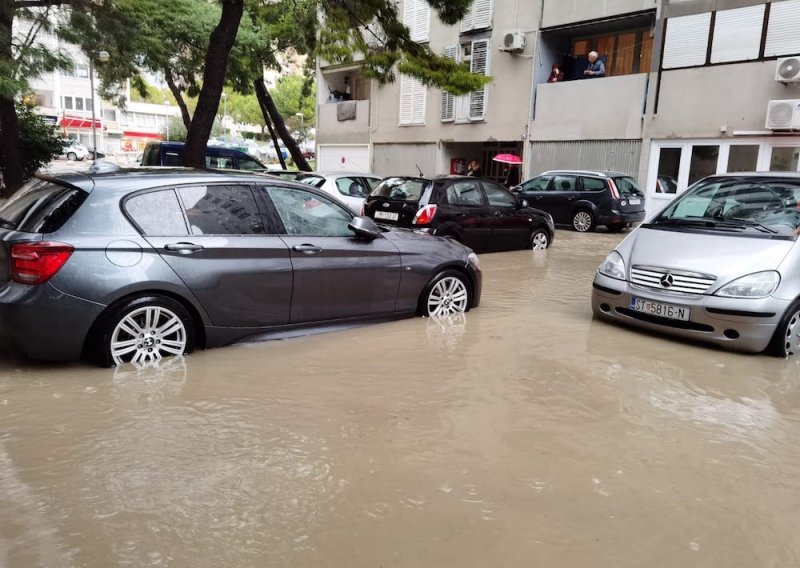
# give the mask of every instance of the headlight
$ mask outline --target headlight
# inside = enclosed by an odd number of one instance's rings
[[[606,258],[604,262],[599,266],[598,272],[606,276],[617,279],[624,280],[626,279],[626,275],[624,262],[620,254],[616,251],[612,251]]]
[[[468,255],[468,262],[476,269],[474,270],[480,271],[480,262],[478,256],[473,252]]]
[[[774,271],[765,271],[748,275],[737,279],[727,284],[716,292],[716,296],[746,298],[761,298],[769,296],[775,291],[780,282],[780,276],[778,272]]]

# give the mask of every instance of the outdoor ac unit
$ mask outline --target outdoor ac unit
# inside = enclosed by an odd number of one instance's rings
[[[778,59],[775,74],[775,80],[784,83],[800,83],[800,57],[795,56]]]
[[[766,128],[773,130],[800,130],[800,98],[793,100],[777,100],[769,101],[767,111]]]
[[[525,36],[523,32],[517,30],[506,32],[503,36],[503,45],[499,48],[503,51],[514,52],[522,51],[525,46]]]

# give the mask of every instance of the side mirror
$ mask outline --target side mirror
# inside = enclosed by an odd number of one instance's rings
[[[355,216],[348,225],[348,228],[354,232],[356,237],[366,240],[372,241],[380,236],[381,232],[379,228],[371,218],[364,216]]]
[[[527,208],[529,205],[528,201],[525,199],[518,199],[519,206],[522,208]]]

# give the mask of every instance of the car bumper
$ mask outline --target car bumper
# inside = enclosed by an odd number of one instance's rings
[[[84,341],[93,323],[103,310],[104,306],[62,293],[49,284],[34,286],[14,283],[10,283],[0,289],[0,345],[6,349],[17,351],[32,359],[54,361],[76,360],[81,357]]]
[[[705,296],[668,295],[644,288],[634,287],[630,283],[614,279],[598,273],[594,279],[592,295],[592,308],[595,315],[600,318],[684,338],[714,343],[728,349],[747,352],[761,352],[767,347],[781,318],[791,302],[774,298],[754,299],[739,299]],[[691,310],[689,320],[685,322],[630,310],[632,297],[673,305],[687,307]]]
[[[644,210],[632,212],[624,212],[613,210],[610,215],[598,217],[597,223],[599,225],[642,222],[645,217],[645,212]]]

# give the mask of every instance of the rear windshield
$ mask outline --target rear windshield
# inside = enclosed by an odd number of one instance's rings
[[[58,230],[75,212],[85,200],[88,194],[81,190],[63,186],[42,180],[33,180],[17,192],[6,205],[0,208],[0,227],[23,232],[36,233],[51,233]]]
[[[372,191],[371,196],[383,197],[393,201],[397,201],[418,202],[426,189],[432,182],[420,179],[396,178],[388,178],[379,184],[376,189]]]
[[[619,177],[613,178],[616,186],[621,196],[636,197],[640,197],[644,196],[644,193],[634,179],[626,176],[627,177]]]

